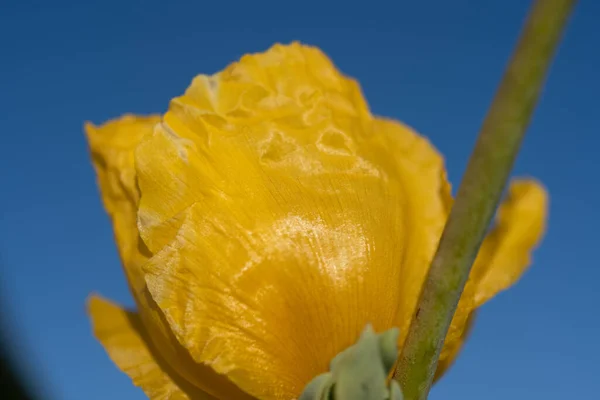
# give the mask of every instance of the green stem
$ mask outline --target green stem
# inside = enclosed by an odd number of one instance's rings
[[[394,376],[401,384],[406,400],[426,400],[430,388],[444,340],[474,260],[500,198],[538,98],[557,45],[576,0],[536,0],[531,10],[514,53],[484,123],[458,192],[456,202],[452,210],[427,276],[407,337],[398,361]]]

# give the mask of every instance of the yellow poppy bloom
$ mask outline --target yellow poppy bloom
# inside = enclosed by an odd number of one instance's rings
[[[427,140],[401,123],[371,115],[357,82],[342,75],[320,50],[294,43],[288,46],[276,45],[263,54],[247,55],[214,76],[197,76],[183,96],[173,99],[165,116],[136,117],[128,115],[99,127],[87,125],[87,133],[104,205],[110,215],[123,265],[138,311],[127,311],[105,299],[93,296],[89,303],[94,332],[114,362],[152,399],[234,399],[288,400],[296,398],[311,379],[327,370],[330,359],[354,343],[369,322],[377,333],[399,326],[401,348],[427,271],[451,207],[452,199],[442,157]],[[484,242],[448,334],[440,359],[438,378],[456,357],[465,339],[476,308],[515,282],[530,263],[531,252],[543,234],[547,205],[546,191],[535,181],[520,180],[510,185],[508,197],[499,210],[495,227]]]

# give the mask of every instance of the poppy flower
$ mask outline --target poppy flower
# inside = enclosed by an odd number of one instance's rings
[[[103,201],[113,224],[116,242],[137,310],[128,310],[95,295],[88,302],[94,333],[117,366],[152,399],[288,400],[297,398],[310,380],[328,369],[330,360],[356,342],[369,323],[376,333],[399,327],[398,345],[401,349],[427,272],[453,202],[442,157],[427,139],[398,121],[372,115],[356,81],[343,75],[319,49],[294,43],[274,46],[264,53],[247,55],[214,76],[197,75],[183,96],[175,98],[164,116],[124,116],[98,127],[88,124],[86,130]],[[519,279],[544,231],[548,196],[542,186],[532,179],[513,181],[493,227],[481,248],[442,349],[437,376],[441,375],[460,352],[477,308]]]

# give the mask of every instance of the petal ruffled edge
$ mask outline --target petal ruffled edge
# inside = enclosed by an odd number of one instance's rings
[[[88,312],[92,321],[94,335],[101,343],[114,363],[131,378],[135,386],[140,387],[151,400],[216,400],[216,398],[191,385],[176,375],[174,371],[163,361],[153,349],[146,335],[145,329],[138,314],[121,308],[115,304],[101,297],[93,295],[88,299]]]
[[[545,228],[548,210],[548,196],[546,190],[539,182],[529,179],[518,179],[510,183],[508,195],[499,208],[494,227],[485,239],[482,245],[461,298],[447,336],[436,373],[436,379],[439,379],[454,361],[466,339],[473,323],[473,314],[475,310],[500,292],[507,289],[518,281],[531,263],[531,254],[542,238]]]
[[[160,115],[139,116],[127,114],[98,126],[89,123],[85,123],[85,130],[100,192],[104,206],[111,219],[119,253],[130,283],[136,292],[140,291],[144,284],[139,265],[149,256],[140,249],[138,238],[137,223],[137,204],[139,200],[139,193],[135,168],[134,151],[144,136],[153,132],[155,125],[159,123],[161,119]]]
[[[513,285],[527,269],[531,263],[532,253],[542,239],[545,230],[548,211],[548,195],[546,189],[537,181],[530,179],[518,179],[511,183],[506,199],[500,207],[497,216],[495,226],[485,240],[470,276],[475,285],[474,301],[475,307],[479,307],[498,293]]]

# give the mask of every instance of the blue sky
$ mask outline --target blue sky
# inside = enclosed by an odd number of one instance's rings
[[[274,43],[298,40],[321,47],[345,73],[358,78],[374,113],[401,119],[428,137],[446,157],[451,182],[459,182],[481,122],[517,36],[529,1],[474,2],[465,0],[330,2],[309,0],[293,2],[105,0],[96,2],[3,0],[0,16],[0,107],[2,144],[0,148],[1,197],[0,242],[3,299],[10,310],[1,312],[9,322],[13,350],[46,400],[144,399],[143,395],[113,366],[98,343],[92,338],[84,304],[88,294],[95,291],[128,305],[132,304],[114,247],[110,225],[101,205],[82,130],[84,120],[100,123],[126,112],[147,113],[164,111],[170,98],[182,93],[194,75],[218,71],[247,52],[263,51]],[[596,391],[599,345],[600,268],[598,257],[600,212],[598,109],[600,55],[598,51],[600,2],[581,1],[564,41],[515,168],[515,175],[531,175],[543,180],[552,195],[549,230],[542,246],[535,254],[534,266],[517,286],[484,306],[470,342],[450,374],[434,389],[430,399],[543,399],[591,398]]]

